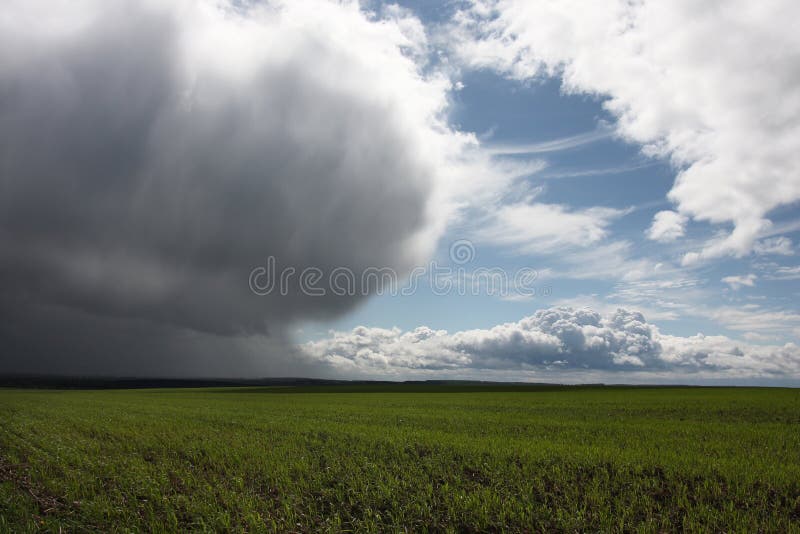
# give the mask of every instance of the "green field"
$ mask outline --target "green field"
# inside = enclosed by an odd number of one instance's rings
[[[63,391],[0,389],[0,531],[177,531],[182,530],[235,531],[643,531],[800,532],[800,389],[692,388],[367,386],[353,387]]]

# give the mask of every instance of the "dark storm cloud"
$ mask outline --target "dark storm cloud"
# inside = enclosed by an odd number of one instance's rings
[[[358,299],[308,297],[295,290],[285,297],[253,295],[248,286],[249,272],[273,255],[282,266],[330,268],[341,265],[359,271],[371,266],[390,266],[402,271],[420,259],[435,165],[420,154],[425,138],[415,133],[414,122],[435,111],[435,104],[411,118],[404,102],[381,76],[388,74],[363,63],[339,40],[288,26],[274,13],[257,27],[248,26],[240,14],[178,3],[182,10],[138,2],[83,2],[68,6],[13,2],[0,27],[0,372],[56,372],[150,374],[238,374],[264,371],[287,372],[301,367],[275,356],[291,320],[335,315],[352,307]],[[409,60],[390,47],[385,53],[400,65],[411,64],[399,82],[426,88]],[[341,16],[354,18],[354,46],[360,46],[358,32],[372,24],[351,8]],[[272,354],[266,367],[257,361],[260,354]]]

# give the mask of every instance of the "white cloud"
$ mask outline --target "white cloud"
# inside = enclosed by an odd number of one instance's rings
[[[794,254],[794,250],[792,240],[784,236],[778,236],[780,237],[768,238],[756,242],[754,246],[754,252],[759,255],[783,255],[788,256]]]
[[[667,2],[614,0],[587,3],[579,0],[474,0],[471,8],[460,13],[453,34],[461,60],[473,67],[490,67],[520,80],[561,74],[565,90],[609,97],[603,105],[618,118],[618,132],[627,139],[642,144],[648,154],[668,156],[681,170],[669,195],[681,214],[714,224],[733,223],[734,230],[688,257],[686,263],[727,255],[744,256],[770,225],[766,215],[774,208],[800,199],[800,79],[797,75],[800,39],[794,23],[800,16],[800,3],[793,0],[704,2],[677,0]]]
[[[521,252],[534,254],[551,253],[565,247],[585,247],[595,244],[607,236],[609,226],[613,220],[625,214],[625,210],[600,207],[581,209],[571,209],[565,205],[533,202],[519,202],[495,207],[477,231],[477,239],[495,244],[513,247]]]
[[[737,290],[744,286],[753,287],[757,278],[757,276],[753,274],[749,274],[745,275],[735,275],[723,277],[721,281],[729,286],[732,290]]]
[[[687,222],[687,217],[671,210],[664,210],[655,214],[652,224],[646,234],[649,239],[662,242],[671,242],[683,236],[685,232],[685,226]]]
[[[600,299],[596,296],[579,295],[571,298],[558,301],[558,305],[568,305],[573,306],[586,305],[607,314],[617,308],[632,308],[644,313],[650,320],[675,320],[695,314],[696,303],[708,300],[708,292],[701,288],[702,280],[685,277],[685,273],[656,269],[652,276],[637,279],[623,280],[615,284],[614,288]]]
[[[784,345],[753,345],[737,341],[724,336],[708,336],[698,334],[690,337],[660,335],[659,340],[663,349],[661,359],[669,365],[675,367],[711,371],[719,376],[743,377],[766,376],[793,378],[800,376],[800,347],[794,343],[788,343]]]
[[[565,168],[562,170],[549,171],[539,175],[540,178],[551,179],[576,178],[581,178],[598,176],[617,175],[655,166],[657,164],[654,160],[642,163],[635,163],[619,165],[619,166],[576,169]],[[666,202],[659,202],[659,204],[666,204]]]
[[[647,259],[632,257],[633,244],[629,241],[617,240],[591,244],[578,248],[572,248],[568,254],[563,254],[560,258],[563,262],[563,266],[558,270],[558,274],[565,278],[581,279],[633,281],[656,277],[661,279],[670,274],[671,268]]]
[[[487,330],[468,330],[449,334],[445,331],[421,327],[409,332],[376,328],[359,327],[349,332],[336,332],[330,338],[307,343],[302,347],[313,357],[336,365],[343,364],[355,367],[400,369],[517,368],[548,367],[558,361],[559,367],[586,368],[642,367],[652,360],[658,349],[652,338],[653,332],[640,314],[619,310],[608,318],[586,309],[555,308],[538,312],[517,322],[499,325]]]
[[[714,308],[702,308],[697,310],[697,314],[702,314],[729,329],[744,332],[756,332],[764,334],[777,334],[790,335],[800,327],[800,314],[792,310],[776,308],[764,308],[757,304],[748,304],[743,306],[722,306]]]
[[[614,131],[607,127],[603,127],[594,131],[567,137],[552,140],[529,144],[488,144],[483,148],[487,152],[494,155],[531,155],[565,151],[577,148],[610,138]]]
[[[422,327],[406,332],[400,330],[359,327],[349,332],[334,332],[329,338],[306,343],[301,347],[312,361],[324,363],[338,373],[406,377],[445,371],[450,375],[466,370],[494,372],[516,370],[526,377],[555,375],[565,370],[664,374],[679,373],[686,375],[702,372],[715,376],[771,376],[781,378],[800,377],[800,347],[791,343],[781,346],[751,345],[722,336],[703,336],[680,337],[662,334],[639,313],[622,309],[603,315],[587,309],[553,308],[538,311],[533,315],[516,322],[502,324],[488,329],[467,330],[453,333]]]
[[[742,339],[753,342],[758,343],[762,343],[777,340],[778,336],[760,333],[758,332],[746,332],[741,335]]]
[[[765,278],[772,280],[800,280],[800,266],[783,266],[775,269],[773,273],[766,275]]]

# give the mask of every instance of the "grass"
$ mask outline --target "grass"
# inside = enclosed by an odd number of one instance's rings
[[[743,388],[480,387],[417,386],[88,391],[0,390],[0,531],[344,531],[637,531],[800,532],[800,390]]]

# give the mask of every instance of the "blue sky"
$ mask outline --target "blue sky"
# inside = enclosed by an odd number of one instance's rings
[[[425,348],[424,355],[452,348],[455,338],[470,337],[511,351],[510,339],[530,333],[520,318],[531,317],[537,326],[552,309],[587,310],[607,318],[617,309],[639,312],[666,347],[662,360],[673,350],[715,368],[712,359],[774,350],[794,352],[800,331],[797,248],[800,213],[795,190],[798,169],[792,155],[770,147],[794,144],[796,107],[769,104],[769,99],[782,92],[794,103],[791,86],[773,82],[773,71],[785,68],[777,59],[795,40],[777,30],[776,49],[769,53],[746,48],[767,10],[747,22],[754,33],[735,38],[726,23],[735,17],[735,5],[723,13],[699,12],[686,2],[669,7],[612,2],[577,11],[569,2],[529,2],[502,0],[438,4],[411,2],[402,4],[427,28],[434,46],[432,69],[444,68],[456,83],[450,93],[446,119],[454,130],[473,133],[497,166],[531,164],[530,170],[508,180],[485,206],[472,204],[446,226],[433,257],[447,265],[451,245],[467,239],[476,249],[468,269],[499,268],[510,274],[523,266],[538,271],[537,294],[531,298],[476,294],[441,296],[423,285],[411,295],[377,295],[335,321],[303,324],[295,334],[315,354],[370,368],[374,357],[384,369],[393,351],[419,356],[416,338],[403,340],[422,325],[449,339]],[[698,52],[704,41],[703,32],[731,36],[730,51]],[[762,79],[744,74],[756,61],[773,66]],[[714,371],[682,380],[713,380]],[[467,344],[466,354],[481,358],[475,344]],[[580,380],[579,373],[552,375]]]
[[[606,242],[623,240],[631,242],[631,257],[669,265],[678,271],[673,276],[687,286],[659,292],[659,297],[620,298],[620,290],[637,291],[623,280],[626,274],[624,267],[605,276],[565,277],[562,272],[571,268],[551,256],[519,252],[509,248],[475,241],[476,256],[470,267],[500,267],[511,271],[522,266],[551,271],[536,284],[551,294],[524,301],[511,301],[488,295],[442,296],[433,294],[425,283],[413,295],[373,297],[349,314],[334,321],[302,325],[300,339],[324,337],[329,329],[344,330],[360,325],[412,329],[420,325],[453,331],[487,327],[500,323],[514,321],[539,309],[565,303],[575,306],[643,306],[671,316],[657,321],[663,332],[684,337],[702,332],[736,337],[746,332],[709,317],[708,309],[759,305],[760,309],[799,315],[800,282],[796,279],[772,280],[769,273],[778,269],[795,267],[800,209],[794,202],[769,213],[776,227],[786,224],[791,229],[777,234],[793,241],[786,254],[750,253],[741,258],[727,257],[689,268],[680,268],[680,259],[688,244],[707,240],[717,229],[706,223],[690,223],[681,244],[662,244],[645,237],[654,215],[674,205],[666,198],[680,169],[666,158],[646,156],[639,145],[612,135],[599,140],[543,154],[515,156],[520,159],[545,160],[547,167],[523,179],[532,186],[544,188],[536,200],[582,208],[598,206],[632,210],[611,224]],[[559,76],[520,83],[486,69],[466,72],[461,79],[464,87],[453,94],[449,120],[456,128],[476,133],[486,145],[521,145],[543,143],[588,134],[614,125],[615,119],[603,106],[603,96],[565,93]],[[449,245],[459,239],[475,239],[467,228],[452,228],[441,238],[435,256],[447,264]],[[750,274],[758,276],[752,286],[742,285],[732,289],[722,278]],[[798,338],[789,327],[770,334],[770,341],[788,342]],[[678,312],[657,304],[662,298],[680,301],[689,309]]]

